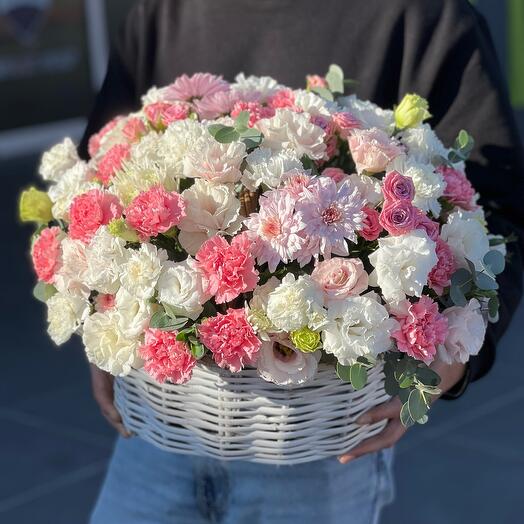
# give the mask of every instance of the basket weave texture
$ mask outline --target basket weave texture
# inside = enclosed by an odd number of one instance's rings
[[[142,370],[133,370],[130,375],[116,380],[115,400],[126,427],[140,437],[162,449],[172,452],[208,456],[223,460],[243,460],[262,463],[288,465],[312,461],[345,453],[364,439],[376,434],[384,428],[386,421],[360,427],[354,421],[358,416],[372,407],[390,399],[384,389],[382,367],[378,366],[370,370],[367,385],[358,392],[337,377],[333,366],[321,363],[314,380],[303,386],[286,390],[260,378],[255,370],[246,369],[234,374],[210,364],[201,364],[195,367],[192,380],[183,385],[159,384]]]

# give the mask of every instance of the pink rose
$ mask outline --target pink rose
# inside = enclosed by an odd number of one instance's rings
[[[109,149],[99,161],[97,165],[97,169],[94,176],[106,186],[108,185],[115,173],[122,169],[124,161],[128,159],[130,155],[130,144],[117,144]]]
[[[449,200],[452,203],[466,210],[472,210],[477,207],[474,202],[475,190],[463,171],[458,170],[447,166],[439,166],[436,171],[443,175],[446,186],[443,196]]]
[[[378,173],[384,171],[388,163],[403,152],[399,144],[388,136],[385,132],[377,128],[370,129],[355,129],[351,134],[348,139],[349,148],[358,172],[367,171],[371,173]]]
[[[103,138],[115,128],[123,118],[122,116],[117,116],[108,123],[97,133],[91,136],[88,143],[88,151],[91,158],[95,157],[98,153],[100,149]]]
[[[355,117],[351,113],[347,112],[337,112],[332,115],[332,119],[336,130],[340,135],[343,139],[347,139],[351,133],[355,129],[359,129],[362,127],[362,123]]]
[[[141,137],[147,134],[147,128],[142,119],[137,117],[130,117],[126,122],[123,128],[122,132],[124,136],[129,143],[135,143],[140,141]]]
[[[167,379],[176,384],[181,384],[185,383],[191,379],[193,369],[197,361],[191,354],[187,344],[176,339],[177,334],[176,330],[171,332],[148,328],[145,332],[144,344],[139,349],[140,357],[145,360],[144,368],[146,372],[159,382],[164,383]]]
[[[428,284],[438,295],[442,295],[445,288],[449,286],[451,277],[456,269],[456,265],[452,251],[449,245],[445,241],[440,238],[436,239],[436,254],[438,258],[438,262],[429,274],[428,279]]]
[[[59,227],[44,228],[32,246],[32,258],[35,271],[39,280],[51,284],[54,282],[55,276],[61,264],[61,237],[65,236]]]
[[[217,235],[204,242],[196,254],[197,266],[202,272],[204,294],[214,296],[217,304],[231,301],[242,293],[254,290],[258,282],[258,272],[255,268],[255,260],[252,253],[252,242],[245,232],[232,238],[231,245],[221,236]]]
[[[167,127],[172,123],[178,120],[184,120],[189,116],[190,106],[186,103],[178,102],[174,103],[160,102],[155,102],[144,107],[144,114],[148,120],[155,129],[162,129]]]
[[[275,93],[268,98],[267,102],[268,106],[274,109],[284,108],[288,108],[296,111],[297,109],[295,105],[295,95],[292,89],[280,89]]]
[[[69,227],[69,234],[71,238],[80,240],[85,243],[89,242],[100,226],[108,224],[111,220],[119,218],[122,213],[122,207],[117,197],[98,189],[93,189],[74,198],[69,209],[70,222]]]
[[[377,239],[381,233],[383,229],[380,223],[379,217],[380,216],[377,210],[369,206],[365,206],[362,210],[365,214],[363,222],[363,228],[357,232],[361,237],[368,241],[373,241]]]
[[[415,224],[415,229],[423,229],[431,240],[436,241],[439,236],[440,227],[439,223],[432,220],[422,211],[418,208]]]
[[[447,335],[448,323],[446,317],[439,312],[437,303],[427,296],[423,296],[415,303],[404,300],[394,306],[392,312],[400,324],[399,329],[392,333],[392,337],[396,340],[398,349],[416,359],[429,364],[433,361],[439,345],[444,343]]]
[[[98,294],[95,298],[95,308],[97,312],[104,312],[113,309],[115,305],[115,295],[111,294]]]
[[[368,286],[368,275],[365,270],[361,260],[354,258],[342,258],[337,257],[321,262],[316,266],[311,275],[312,279],[317,283],[324,293],[325,300],[339,300],[358,295],[365,291]]]
[[[185,210],[186,206],[184,199],[180,194],[174,191],[170,192],[166,191],[162,185],[156,185],[135,197],[125,210],[126,221],[131,227],[137,231],[141,240],[146,241],[152,236],[167,232],[171,228],[179,223],[182,218],[186,216]]]
[[[415,227],[418,215],[417,210],[409,201],[403,200],[399,200],[395,201],[386,201],[380,214],[379,221],[383,228],[387,230],[392,236],[398,236],[412,231]]]
[[[340,168],[332,167],[328,167],[322,171],[322,175],[330,178],[336,182],[337,184],[343,181],[348,175]]]
[[[245,310],[229,308],[226,314],[219,313],[214,317],[210,317],[204,320],[198,329],[200,341],[212,352],[215,361],[219,367],[227,368],[234,372],[240,371],[245,365],[255,365],[261,345],[261,341],[256,335],[252,327],[247,320]]]
[[[411,202],[415,195],[415,188],[412,179],[401,174],[396,171],[390,171],[386,176],[383,183],[382,190],[385,200],[404,200]]]
[[[235,103],[231,112],[231,117],[236,118],[241,112],[245,111],[249,112],[250,116],[248,124],[249,127],[253,127],[255,123],[264,118],[269,118],[275,115],[275,111],[273,108],[264,106],[260,103],[255,101],[249,102],[239,101]]]

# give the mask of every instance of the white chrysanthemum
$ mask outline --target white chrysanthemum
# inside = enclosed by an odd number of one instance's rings
[[[251,325],[261,340],[270,341],[269,334],[281,331],[272,323],[267,314],[267,310],[269,295],[281,284],[277,277],[272,276],[265,284],[256,287],[246,312],[248,321]]]
[[[345,97],[341,97],[336,101],[340,104],[354,116],[362,122],[364,128],[378,128],[384,131],[390,135],[393,133],[395,127],[394,112],[390,110],[383,109],[371,102],[358,99],[355,94]]]
[[[255,125],[264,136],[262,146],[277,151],[284,149],[289,149],[293,150],[298,158],[301,158],[305,155],[314,160],[319,160],[324,157],[326,150],[326,145],[324,141],[325,133],[321,127],[315,125],[310,122],[310,116],[306,113],[297,113],[288,109],[278,109],[273,117],[259,120]]]
[[[420,126],[408,128],[403,131],[400,136],[401,142],[407,146],[409,156],[421,163],[430,164],[436,156],[447,157],[447,151],[438,137],[429,124],[423,122]]]
[[[153,296],[157,282],[161,272],[162,265],[168,258],[165,250],[161,249],[157,249],[154,245],[147,243],[143,243],[138,250],[131,250],[127,261],[121,267],[120,281],[122,286],[126,290],[137,299],[145,300]]]
[[[194,260],[190,257],[184,261],[176,263],[169,261],[164,264],[157,284],[158,292],[158,300],[162,303],[171,306],[176,315],[196,320],[203,310],[203,305],[210,297],[203,292],[202,276],[195,264]]]
[[[268,76],[257,76],[251,75],[246,77],[242,72],[235,77],[235,83],[231,85],[231,89],[234,93],[238,93],[241,95],[247,95],[249,100],[249,94],[256,93],[261,102],[263,102],[277,91],[284,88],[284,86],[280,85],[276,80]]]
[[[197,179],[191,187],[183,191],[182,195],[186,203],[186,216],[182,218],[178,226],[180,230],[179,240],[184,249],[191,255],[195,255],[199,248],[207,239],[220,233],[233,235],[240,229],[242,221],[240,214],[240,203],[233,190],[228,184],[213,185],[202,179]]]
[[[128,338],[140,338],[149,325],[152,314],[152,304],[147,300],[138,299],[133,296],[123,288],[120,288],[115,297],[115,309],[119,314],[118,320],[123,334]]]
[[[279,329],[287,332],[291,332],[307,326],[316,331],[325,320],[325,311],[323,307],[323,296],[321,291],[316,285],[309,275],[304,275],[295,280],[294,274],[288,273],[277,288],[269,294],[267,305],[267,315],[271,322]]]
[[[97,183],[88,180],[88,164],[80,160],[64,173],[56,184],[51,185],[48,191],[48,196],[53,203],[52,212],[55,218],[69,221],[69,209],[73,199],[77,196],[95,188],[100,187]]]
[[[106,226],[102,226],[95,234],[86,249],[87,269],[85,275],[85,282],[92,289],[104,294],[115,294],[120,287],[120,267],[127,261],[130,251],[125,249],[126,242],[121,238],[115,237],[109,233]]]
[[[295,169],[303,169],[302,163],[294,151],[290,150],[274,151],[268,148],[260,147],[251,152],[246,159],[247,166],[243,173],[241,181],[250,191],[254,191],[262,184],[270,188],[275,188],[279,186],[285,173]]]
[[[82,241],[73,239],[66,237],[61,241],[61,264],[59,269],[55,276],[55,286],[59,291],[64,293],[68,292],[88,297],[90,293],[90,289],[86,284],[87,260],[86,255],[86,246]]]
[[[56,292],[46,303],[47,307],[48,333],[52,340],[58,345],[65,344],[81,325],[82,321],[88,316],[90,310],[90,306],[86,297],[77,294]]]
[[[295,94],[295,105],[311,116],[318,116],[331,117],[331,112],[335,112],[336,104],[328,101],[313,92],[304,90],[298,90],[294,92]]]
[[[375,268],[370,277],[370,286],[379,286],[386,301],[391,302],[402,300],[406,295],[420,297],[424,286],[427,284],[428,275],[438,260],[435,250],[436,244],[428,237],[426,232],[422,230],[416,230],[403,235],[378,239],[378,249],[369,256],[369,261]]]
[[[464,217],[460,212],[454,212],[448,216],[447,223],[442,226],[441,231],[441,237],[450,247],[453,253],[455,260],[459,266],[468,268],[466,259],[473,262],[479,271],[482,267],[481,262],[483,258],[489,250],[489,240],[486,231],[479,221],[474,218]]]
[[[372,176],[355,174],[347,175],[353,186],[357,188],[359,193],[369,205],[374,206],[383,200],[383,195],[380,182],[378,179]]]
[[[56,145],[43,154],[39,169],[39,173],[44,180],[58,182],[65,173],[77,163],[80,161],[75,144],[74,144],[70,138],[65,138],[62,142]]]
[[[342,365],[351,365],[360,357],[370,357],[374,358],[391,347],[391,334],[398,325],[397,321],[389,317],[387,309],[371,296],[356,296],[347,298],[343,301],[334,301],[329,305],[328,312],[329,323],[323,329],[322,333],[323,347],[326,352],[334,355]]]
[[[141,97],[142,106],[146,106],[152,104],[160,102],[166,102],[166,92],[168,91],[168,87],[164,87],[160,88],[153,86],[146,93],[146,94]]]
[[[97,312],[87,318],[83,327],[83,342],[88,360],[99,368],[116,376],[125,376],[134,368],[138,368],[143,364],[138,355],[139,340],[134,337],[127,337],[122,330],[122,316],[117,310],[110,310],[102,313]]]
[[[401,155],[388,164],[387,171],[397,171],[403,175],[412,178],[415,189],[415,196],[413,201],[413,205],[426,212],[431,212],[434,216],[439,217],[441,210],[441,206],[438,200],[443,194],[446,186],[443,176],[437,172],[432,164],[426,163],[421,163],[405,155]]]

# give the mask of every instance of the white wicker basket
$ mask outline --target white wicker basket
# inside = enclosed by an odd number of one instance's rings
[[[356,391],[337,377],[333,366],[320,364],[316,378],[306,385],[292,389],[284,389],[261,379],[255,370],[245,370],[234,374],[214,366],[201,364],[195,367],[191,381],[183,385],[159,384],[143,371],[135,370],[128,376],[116,380],[115,394],[116,404],[123,418],[125,426],[140,437],[167,451],[210,456],[224,460],[242,460],[272,464],[293,464],[312,461],[345,453],[364,439],[376,434],[384,428],[386,421],[364,426],[355,425],[354,420],[368,409],[389,399],[384,390],[382,367],[378,366],[370,370],[367,384],[362,390]]]

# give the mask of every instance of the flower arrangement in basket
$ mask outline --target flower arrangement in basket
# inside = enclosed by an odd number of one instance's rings
[[[386,392],[403,400],[402,423],[426,422],[431,396],[438,394],[439,376],[429,367],[434,359],[465,362],[482,348],[486,317],[495,322],[498,308],[496,275],[504,269],[505,239],[488,234],[482,208],[463,170],[474,140],[461,130],[453,147],[445,148],[425,120],[430,117],[426,100],[414,94],[407,95],[394,110],[386,110],[353,95],[343,96],[346,81],[340,68],[332,65],[326,77],[308,77],[307,89],[290,89],[271,78],[238,76],[233,84],[207,73],[180,77],[167,87],[150,89],[139,112],[114,119],[89,141],[90,161],[82,162],[69,138],[44,154],[39,172],[49,185],[46,193],[31,187],[21,196],[21,218],[39,223],[30,247],[38,282],[34,295],[47,304],[50,337],[60,345],[79,332],[89,361],[118,377],[141,369],[158,383],[186,384],[204,357],[234,374],[249,368],[277,387],[303,386],[314,379],[320,363],[334,367],[339,378],[359,390],[365,386],[369,370],[383,364]]]

